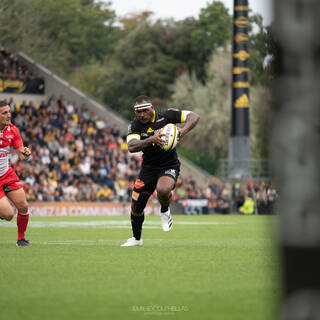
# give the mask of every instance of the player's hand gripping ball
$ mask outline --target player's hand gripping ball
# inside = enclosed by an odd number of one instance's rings
[[[177,144],[178,140],[178,135],[179,133],[177,128],[174,124],[170,123],[166,125],[161,129],[161,133],[164,135],[161,137],[164,142],[161,148],[165,150],[165,151],[169,151],[175,148]]]

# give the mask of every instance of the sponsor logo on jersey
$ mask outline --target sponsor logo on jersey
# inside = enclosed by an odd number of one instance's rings
[[[166,119],[163,118],[160,118],[155,122],[160,122]]]
[[[132,193],[132,199],[134,200],[138,200],[139,196],[139,193],[138,193],[134,191]]]
[[[171,177],[176,178],[176,170],[174,169],[169,169],[165,171],[165,174],[168,175],[173,176]]]
[[[134,187],[138,189],[143,188],[145,185],[143,181],[139,179],[138,178],[135,182]]]
[[[0,153],[0,158],[5,157],[6,157],[10,154],[8,153]]]

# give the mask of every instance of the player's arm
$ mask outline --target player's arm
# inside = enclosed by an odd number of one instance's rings
[[[136,134],[128,134],[127,139],[128,148],[129,152],[133,152],[132,153],[141,151],[147,147],[153,145],[159,145],[159,146],[163,144],[163,140],[161,138],[164,134],[163,135],[160,131],[156,131],[153,136],[151,136],[143,140],[140,140],[140,135]]]
[[[185,111],[185,110],[181,112],[181,123],[184,123],[184,125],[182,128],[178,128],[179,132],[179,140],[181,140],[191,129],[195,127],[198,122],[200,118],[201,117],[197,114],[191,111]]]
[[[18,155],[20,160],[24,160],[25,161],[29,160],[31,153],[31,147],[24,147],[23,142],[20,135],[19,131],[14,125],[12,130],[14,134],[13,147],[16,151]]]
[[[129,126],[128,128],[127,139],[126,139],[128,147],[129,152],[133,153],[141,151],[148,147],[152,145],[162,145],[163,143],[162,139],[160,138],[164,135],[159,131],[156,131],[153,135],[145,139],[141,139],[141,134],[140,136],[141,131],[139,127],[135,122],[132,122]]]
[[[20,159],[21,160],[28,161],[31,155],[31,149],[27,147],[22,146],[16,149],[16,150]]]

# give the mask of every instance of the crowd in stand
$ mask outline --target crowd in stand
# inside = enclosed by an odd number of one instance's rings
[[[19,129],[25,145],[31,147],[33,152],[31,160],[26,163],[19,161],[17,155],[13,153],[11,160],[12,166],[24,183],[28,201],[111,201],[130,202],[131,192],[142,161],[141,153],[132,154],[128,152],[125,136],[121,135],[119,128],[115,125],[110,126],[107,118],[102,119],[84,105],[80,106],[71,101],[67,101],[63,96],[58,97],[52,96],[49,100],[36,105],[32,101],[16,104],[11,98],[8,102],[12,112],[12,121]],[[173,195],[173,202],[182,203],[187,199],[206,199],[208,203],[208,213],[241,213],[245,214],[262,213],[272,213],[275,202],[278,196],[275,188],[266,182],[254,183],[250,180],[245,183],[235,181],[225,183],[214,177],[206,185],[201,185],[191,177],[185,178],[179,177]],[[0,48],[0,91],[12,92],[13,87],[5,87],[4,79],[19,79],[28,84],[23,92],[44,93],[44,81],[35,73],[30,71],[24,66],[20,64],[16,57],[8,53],[4,48]]]
[[[128,152],[125,136],[121,135],[118,126],[110,126],[107,118],[102,119],[93,111],[89,111],[85,105],[79,106],[71,101],[67,101],[63,96],[58,97],[52,96],[47,103],[43,102],[35,106],[32,102],[16,104],[12,100],[8,101],[12,111],[12,121],[19,128],[24,144],[32,147],[33,155],[29,162],[23,164],[14,153],[11,160],[13,168],[24,182],[28,201],[130,201],[130,195],[142,160],[141,153],[132,154]],[[270,184],[248,182],[244,184],[237,182],[222,183],[219,179],[213,178],[206,185],[201,185],[191,177],[183,178],[179,177],[173,195],[173,200],[178,201],[186,199],[208,199],[208,213],[231,213],[236,212],[248,214],[252,212],[241,212],[242,208],[248,199],[255,199],[255,209],[260,213],[270,213],[277,196],[276,190]]]
[[[11,54],[4,48],[0,47],[0,92],[21,93],[25,93],[44,94],[44,79],[39,75],[35,72],[31,71],[24,65],[20,64],[16,56]]]
[[[256,213],[261,214],[269,214],[274,212],[274,207],[275,203],[278,198],[278,194],[273,185],[265,181],[253,182],[251,179],[245,182],[235,181],[222,183],[223,182],[214,176],[208,183],[202,186],[190,177],[185,179],[178,179],[176,187],[173,194],[173,199],[176,201],[180,201],[186,199],[208,199],[208,213],[217,213],[224,214],[235,213],[252,214]]]
[[[139,156],[128,153],[125,137],[121,136],[119,130],[116,126],[109,127],[107,119],[99,119],[94,112],[90,112],[85,106],[78,106],[74,103],[65,101],[63,97],[57,98],[52,96],[47,103],[43,102],[37,106],[30,103],[15,104],[11,101],[9,102],[12,110],[13,123],[18,127],[25,145],[31,145],[33,152],[32,160],[24,164],[20,162],[15,158],[12,159],[13,167],[25,182],[28,200],[61,201],[68,200],[112,201],[126,198],[135,180],[135,175],[141,160]]]

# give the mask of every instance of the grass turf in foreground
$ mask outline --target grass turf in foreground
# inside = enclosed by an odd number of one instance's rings
[[[31,218],[28,234],[33,246],[29,248],[15,247],[16,230],[14,224],[0,222],[0,243],[1,261],[0,288],[2,293],[0,299],[0,319],[22,319],[26,320],[49,319],[144,319],[166,317],[171,319],[256,320],[270,320],[276,318],[277,306],[280,292],[278,274],[279,266],[273,227],[276,217],[264,216],[174,216],[174,229],[166,234],[160,229],[160,217],[147,217],[143,232],[144,246],[127,248],[119,247],[131,234],[128,217],[57,217]],[[81,222],[84,227],[75,227],[70,223]]]

